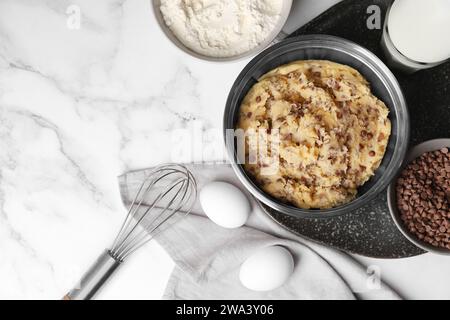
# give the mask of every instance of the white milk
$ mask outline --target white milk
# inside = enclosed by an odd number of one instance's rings
[[[402,54],[410,59],[418,62],[433,63],[442,61],[450,58],[450,0],[396,0],[393,4],[387,21],[390,37],[394,45]]]

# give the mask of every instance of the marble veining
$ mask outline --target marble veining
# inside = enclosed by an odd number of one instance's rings
[[[0,0],[0,284],[0,299],[23,298],[58,299],[74,284],[81,274],[112,240],[125,214],[120,198],[116,177],[125,171],[154,165],[163,162],[181,160],[173,155],[174,130],[198,128],[204,133],[221,129],[223,107],[232,83],[247,61],[219,64],[196,60],[181,52],[165,38],[151,13],[151,1],[131,0],[104,0],[100,1],[78,0]],[[173,264],[165,252],[155,243],[151,243],[125,266],[102,293],[101,298],[157,298],[161,296]],[[70,8],[80,9],[80,28],[72,28]],[[220,136],[204,137],[204,146],[213,148],[221,145]],[[193,154],[185,160],[223,160],[218,156]]]
[[[193,122],[200,122],[203,128],[220,128],[224,99],[242,64],[212,65],[189,59],[165,39],[151,13],[149,1],[16,1],[0,0],[0,217],[0,280],[3,284],[0,293],[0,298],[57,298],[73,284],[79,274],[108,243],[115,233],[124,213],[118,192],[116,176],[125,171],[172,160],[171,151],[173,130],[191,127]],[[80,11],[80,29],[71,29],[68,25],[71,15],[66,12],[74,4]],[[172,262],[159,257],[164,267]]]

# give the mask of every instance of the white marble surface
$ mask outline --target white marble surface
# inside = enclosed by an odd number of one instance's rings
[[[0,299],[59,299],[104,248],[109,245],[124,215],[116,182],[116,176],[126,170],[144,167],[167,161],[222,159],[220,131],[224,101],[235,78],[247,61],[223,64],[213,64],[193,59],[178,50],[163,36],[151,13],[149,0],[40,0],[0,0]],[[392,261],[358,258],[365,262],[381,266],[383,277],[407,298],[450,298],[450,258],[428,254],[419,257]],[[145,299],[159,299],[174,264],[157,243],[151,243],[131,258],[98,298]],[[290,31],[337,1],[296,0],[293,18],[286,28]],[[203,138],[203,145],[193,142],[191,156],[175,151],[186,144],[186,136],[194,142]],[[80,29],[72,29],[74,20],[66,12],[68,8],[81,10]]]

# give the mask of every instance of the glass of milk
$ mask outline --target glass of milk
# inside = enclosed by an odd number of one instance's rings
[[[409,73],[436,66],[450,59],[450,0],[395,0],[389,9],[386,16],[381,44],[391,65]]]

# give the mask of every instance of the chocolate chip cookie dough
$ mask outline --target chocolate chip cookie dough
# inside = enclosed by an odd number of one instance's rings
[[[269,165],[266,158],[249,159],[249,154],[256,154],[257,143],[250,143],[246,138],[246,157],[245,169],[265,192],[280,200],[304,209],[317,208],[324,209],[341,205],[350,201],[356,196],[357,188],[369,180],[382,161],[391,131],[391,124],[388,118],[388,107],[372,94],[368,83],[359,72],[350,67],[328,61],[308,60],[294,62],[277,68],[264,75],[251,89],[242,102],[237,129],[263,131],[268,133],[269,156],[276,153],[269,147],[275,138],[274,132],[278,133],[279,144],[277,155],[279,159],[277,170],[263,170]]]

